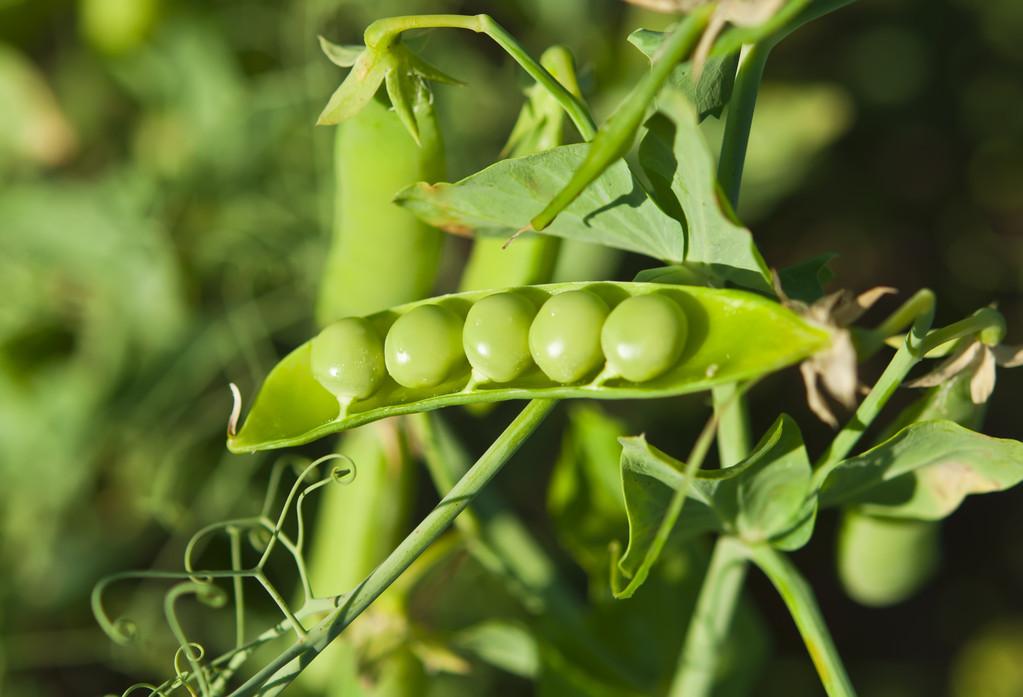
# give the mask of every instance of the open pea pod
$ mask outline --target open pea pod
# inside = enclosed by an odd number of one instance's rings
[[[768,298],[744,291],[638,282],[575,282],[453,294],[400,306],[356,320],[343,320],[362,334],[353,353],[337,357],[338,364],[368,371],[356,382],[358,395],[339,397],[314,366],[313,355],[333,350],[318,337],[298,347],[270,372],[240,430],[228,437],[231,452],[249,452],[297,445],[378,419],[461,404],[539,398],[644,399],[684,394],[765,374],[799,361],[830,344],[830,335]],[[496,294],[513,295],[527,311],[527,319],[495,333],[494,352],[525,352],[521,367],[497,381],[482,376],[475,360],[471,368],[461,345],[461,325],[468,317],[473,326],[485,308],[481,301]],[[418,350],[420,363],[444,362],[444,371],[425,366],[432,377],[414,385],[398,362]],[[560,365],[550,366],[552,355],[562,361],[567,354],[580,359],[570,367],[590,366],[576,379]],[[634,351],[662,364],[658,370],[636,369]],[[634,303],[635,297],[658,296],[675,308],[665,314],[657,303]],[[492,303],[500,312],[480,322],[505,320],[500,303]],[[415,347],[416,328],[426,331],[422,348]],[[667,352],[662,344],[673,342],[677,348]],[[442,314],[448,323],[433,320]],[[385,370],[383,354],[389,352]]]

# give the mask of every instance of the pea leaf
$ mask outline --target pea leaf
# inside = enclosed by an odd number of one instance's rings
[[[945,419],[912,424],[881,444],[858,456],[842,461],[827,475],[820,492],[821,505],[859,505],[865,513],[892,517],[934,520],[943,518],[955,511],[967,495],[1000,491],[1011,487],[1023,480],[1023,443],[1014,440],[994,438],[972,431]]]
[[[647,121],[648,131],[640,146],[638,159],[652,186],[652,195],[669,213],[685,221],[685,262],[692,267],[702,266],[719,278],[745,287],[767,292],[771,289],[769,270],[747,229],[737,222],[730,207],[721,195],[716,180],[715,163],[698,128],[694,108],[683,94],[671,87],[661,92],[660,102],[661,112]]]
[[[693,65],[691,61],[680,64],[671,73],[668,84],[672,85],[683,92],[696,106],[699,121],[704,120],[708,116],[719,116],[730,98],[738,63],[738,53],[733,53],[728,55],[709,58],[704,64],[699,79],[693,80]],[[637,29],[627,39],[651,60],[664,39],[665,33],[646,29]]]
[[[589,146],[584,143],[556,147],[543,153],[500,161],[456,183],[418,183],[398,193],[394,202],[407,208],[429,224],[459,234],[470,232],[495,233],[509,229],[522,229],[568,181],[584,160]],[[543,233],[559,237],[602,244],[668,261],[682,261],[685,255],[684,238],[681,224],[667,215],[651,200],[623,161],[618,161],[597,178]]]
[[[783,289],[790,299],[796,300],[810,304],[824,296],[824,286],[833,278],[833,273],[828,265],[837,255],[832,253],[827,253],[779,270],[779,279]]]
[[[665,544],[658,541],[659,531],[668,526],[675,541],[707,531],[728,532],[751,542],[769,541],[784,549],[796,549],[804,544],[812,529],[816,506],[811,490],[811,467],[798,427],[790,417],[782,414],[748,458],[733,467],[721,470],[701,470],[691,481],[685,476],[683,463],[649,445],[643,436],[620,439],[623,449],[620,463],[629,525],[629,543],[625,554],[618,563],[618,570],[631,580],[626,590],[631,592],[642,583]],[[682,508],[672,504],[678,491],[687,497]]]
[[[812,470],[798,426],[788,415],[781,415],[747,459],[732,468],[708,473],[723,475],[712,496],[712,505],[723,524],[744,539],[753,542],[765,541],[792,530],[794,526],[807,518],[806,502],[809,495]]]

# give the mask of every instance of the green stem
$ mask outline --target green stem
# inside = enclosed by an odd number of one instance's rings
[[[555,564],[515,514],[494,491],[480,493],[470,509],[454,521],[478,562],[491,573],[506,582],[509,590],[527,611],[534,615],[547,636],[569,649],[568,654],[586,656],[593,665],[603,666],[615,678],[628,684],[640,684],[642,680],[626,668],[588,628],[585,617],[585,609],[574,592],[566,585]],[[436,413],[423,412],[409,417],[413,430],[422,445],[427,468],[440,495],[445,494],[464,473],[468,464],[465,452]]]
[[[736,603],[741,591],[746,574],[746,553],[740,542],[728,536],[722,536],[717,541],[687,632],[684,646],[679,656],[675,676],[668,693],[668,697],[688,697],[710,694],[717,674],[718,657],[727,638]]]
[[[745,159],[758,91],[768,57],[774,43],[765,43],[752,46],[741,54],[732,95],[728,105],[728,112],[718,165],[718,181],[733,208],[737,208]]]
[[[852,418],[837,435],[816,464],[813,483],[816,488],[822,484],[832,469],[846,457],[914,366],[930,351],[946,343],[968,336],[976,336],[996,344],[1004,331],[1005,323],[1000,313],[989,308],[983,308],[969,317],[942,328],[927,332],[933,317],[933,306],[917,318],[913,329],[867,396],[857,409]]]
[[[556,404],[554,400],[532,400],[440,502],[377,568],[351,592],[340,597],[338,608],[309,631],[305,641],[297,642],[283,652],[233,693],[233,697],[246,697],[252,695],[275,695],[286,689],[315,656],[319,654],[433,543],[498,472],[519,447],[539,425]]]
[[[677,64],[692,52],[707,25],[714,6],[704,6],[690,13],[664,42],[654,57],[650,70],[637,83],[629,95],[592,139],[585,160],[575,171],[569,181],[531,222],[531,227],[537,231],[543,230],[591,183],[608,167],[627,153],[649,107]]]
[[[787,557],[766,544],[746,547],[750,559],[765,573],[781,596],[794,620],[807,648],[823,685],[829,697],[855,697],[855,692],[820,611],[811,588]]]
[[[745,575],[745,563],[724,536],[717,541],[680,654],[669,694],[673,697],[702,697],[711,693],[719,658],[740,597]],[[733,208],[737,207],[745,158],[757,97],[767,58],[774,43],[766,42],[761,46],[752,46],[741,58],[730,102],[718,165],[718,181]],[[752,444],[746,399],[737,384],[717,387],[713,392],[715,408],[718,414],[718,446],[720,465],[727,468],[747,458]]]
[[[363,38],[368,48],[383,48],[398,39],[402,32],[417,29],[446,28],[465,29],[486,35],[496,43],[555,98],[571,119],[584,140],[591,140],[596,132],[596,125],[583,102],[563,86],[541,65],[528,54],[515,38],[492,18],[485,14],[471,16],[467,15],[439,14],[434,15],[400,16],[378,20],[367,27]]]
[[[914,323],[917,318],[933,310],[935,303],[935,297],[933,291],[925,288],[918,291],[885,319],[874,331],[886,338],[890,337],[903,331]]]

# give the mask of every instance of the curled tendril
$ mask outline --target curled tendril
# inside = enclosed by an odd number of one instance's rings
[[[120,695],[120,697],[127,697],[140,690],[148,690],[148,697],[165,697],[166,694],[161,687],[148,683],[136,683],[125,689]],[[111,694],[105,697],[116,697],[115,695]]]
[[[190,664],[199,664],[203,659],[205,655],[205,651],[204,647],[196,642],[190,642],[179,647],[174,654],[173,663],[176,678],[176,682],[183,686],[194,697],[195,693],[191,688],[188,682],[190,675],[189,671],[182,667],[181,662],[182,655],[184,655]]]
[[[309,495],[330,484],[349,485],[356,477],[356,462],[342,454],[331,454],[313,461],[296,455],[279,458],[274,464],[259,515],[214,523],[200,528],[187,542],[183,556],[184,571],[142,571],[113,574],[100,580],[92,591],[92,610],[103,631],[116,643],[125,644],[134,640],[139,633],[135,622],[125,617],[111,618],[104,606],[104,595],[110,585],[125,580],[170,580],[178,582],[164,596],[165,621],[179,644],[173,662],[175,677],[157,686],[142,682],[129,687],[121,697],[138,690],[148,690],[150,695],[163,697],[183,688],[194,697],[220,694],[229,679],[258,646],[278,636],[290,626],[301,640],[307,636],[300,618],[328,610],[334,606],[333,599],[317,598],[312,591],[303,555],[305,541],[304,502]],[[236,620],[236,640],[234,649],[204,664],[205,649],[185,635],[175,609],[177,600],[184,595],[194,595],[199,602],[209,607],[223,608],[233,596]],[[258,581],[284,614],[284,621],[246,642],[244,624],[244,595],[241,582],[246,578]],[[278,544],[293,558],[306,601],[298,612],[293,612],[263,572],[270,556]],[[196,561],[207,540],[218,534],[225,534],[232,545],[230,569],[198,567]],[[295,470],[296,477],[275,516],[270,515],[280,491],[284,470]],[[259,554],[258,562],[248,568],[243,565],[241,541],[246,535]],[[294,539],[283,530],[293,508],[298,524]],[[222,579],[231,579],[233,588],[231,595],[216,582]],[[321,477],[315,476],[321,466],[329,462],[334,464]]]

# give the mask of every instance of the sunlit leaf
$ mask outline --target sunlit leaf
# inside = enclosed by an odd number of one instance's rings
[[[676,67],[669,78],[669,83],[684,92],[696,107],[700,122],[708,116],[719,116],[730,98],[738,62],[738,54],[734,53],[727,56],[708,59],[704,64],[698,79],[693,81],[693,63],[688,61]],[[663,42],[665,33],[644,29],[638,29],[628,36],[628,40],[650,59]]]
[[[820,494],[822,505],[859,505],[868,513],[896,517],[932,520],[943,518],[955,511],[967,495],[1005,490],[1023,480],[1023,443],[1014,440],[994,438],[975,432],[949,421],[937,420],[910,425],[888,440],[860,455],[841,462],[826,478]]]
[[[419,183],[398,193],[396,201],[430,224],[452,232],[481,232],[523,228],[569,180],[573,172],[582,164],[589,146],[584,143],[558,147],[539,154],[501,161],[456,183]],[[624,162],[618,161],[593,182],[543,233],[559,237],[598,243],[668,261],[682,261],[684,256],[684,239],[681,225],[663,212],[647,195]]]
[[[686,245],[685,262],[690,265],[703,265],[711,274],[742,286],[767,292],[771,288],[769,271],[748,230],[736,221],[733,213],[721,195],[717,185],[715,163],[697,126],[695,110],[683,94],[673,89],[665,89],[660,98],[661,112],[647,122],[648,132],[641,144],[639,154],[641,164],[653,187],[659,203],[676,216],[684,217]]]
[[[738,535],[750,542],[772,541],[789,550],[803,545],[813,524],[815,506],[810,495],[811,467],[798,429],[790,417],[783,415],[775,423],[747,459],[733,467],[721,470],[701,470],[691,481],[686,478],[683,463],[649,445],[643,436],[622,439],[621,471],[629,524],[629,545],[619,564],[619,570],[632,580],[630,588],[641,583],[660,554],[658,532],[666,523],[676,540],[711,530]],[[683,492],[687,498],[681,509],[672,505],[676,492]]]

